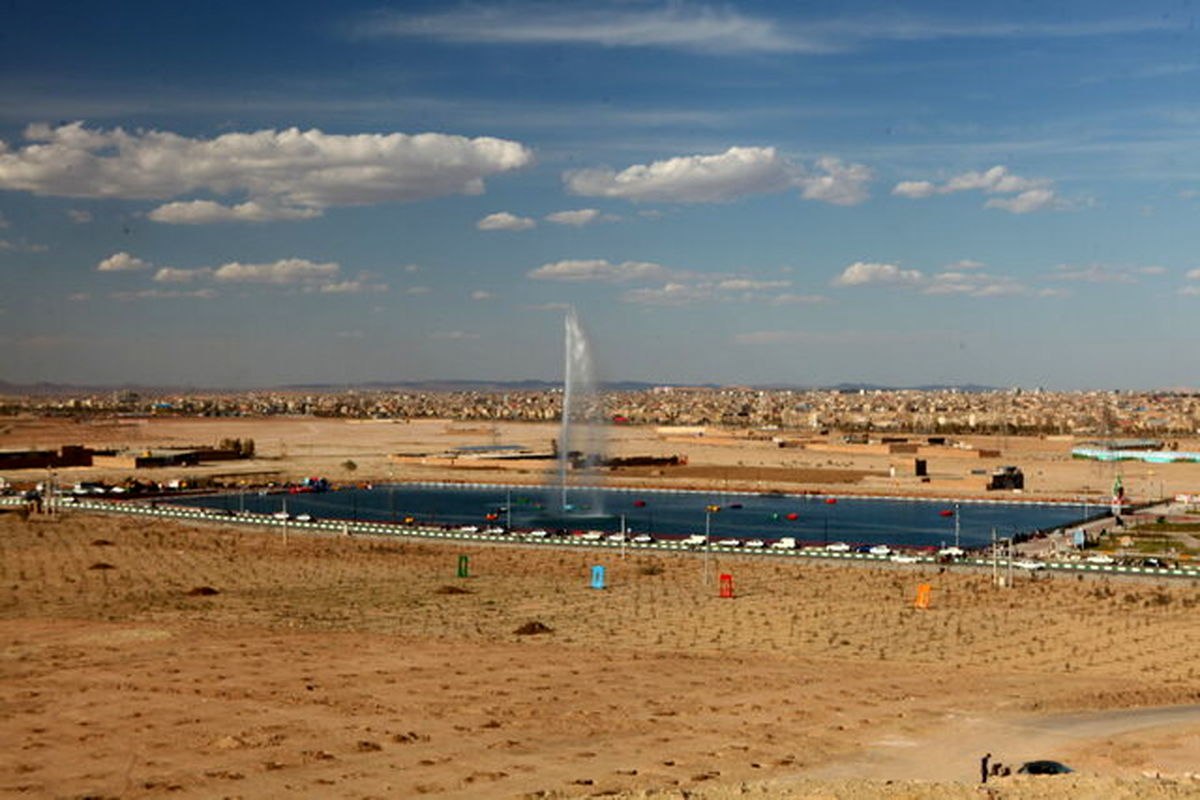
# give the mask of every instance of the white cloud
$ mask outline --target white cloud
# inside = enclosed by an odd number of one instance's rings
[[[916,199],[925,198],[938,194],[942,195],[965,191],[979,191],[991,195],[1015,195],[1011,197],[994,197],[985,202],[984,207],[1005,210],[1018,215],[1048,209],[1063,208],[1067,206],[1053,189],[1051,180],[1042,178],[1027,178],[1011,173],[1006,166],[996,165],[984,171],[970,171],[954,175],[940,185],[927,181],[901,181],[893,187],[891,194]]]
[[[1200,296],[1200,286],[1192,285],[1182,287],[1178,290],[1178,294],[1189,296]]]
[[[4,239],[0,239],[0,252],[19,252],[38,253],[45,252],[49,249],[46,245],[27,242],[23,240],[19,241],[15,241]]]
[[[89,223],[93,221],[93,216],[91,212],[86,210],[68,209],[66,213],[71,220],[76,223],[81,224]]]
[[[531,229],[536,227],[536,221],[530,218],[518,216],[508,212],[498,212],[485,216],[476,223],[476,229],[487,231],[518,231]]]
[[[897,184],[892,190],[892,194],[912,198],[925,198],[937,193],[937,188],[932,182],[921,180],[923,181],[903,181]]]
[[[770,298],[768,302],[774,306],[799,305],[814,305],[830,302],[830,298],[824,295],[812,294],[781,293]]]
[[[1009,194],[1029,191],[1046,185],[1049,181],[1042,179],[1029,179],[1018,176],[1008,171],[1006,167],[998,165],[982,172],[971,171],[952,176],[938,191],[943,194],[969,190],[981,190],[990,194]]]
[[[550,213],[545,216],[546,220],[556,224],[580,227],[597,222],[617,221],[616,215],[603,214],[598,209],[586,208],[587,209],[567,210]]]
[[[1025,191],[1012,198],[991,198],[985,204],[984,208],[995,208],[1005,210],[1015,214],[1022,214],[1060,207],[1060,202],[1053,190],[1041,188]]]
[[[1166,269],[1156,266],[1144,266],[1140,267],[1112,265],[1092,263],[1082,266],[1062,264],[1055,267],[1050,277],[1055,280],[1099,284],[1133,284],[1138,282],[1139,276],[1155,276],[1165,274]]]
[[[160,206],[146,215],[153,221],[170,224],[207,224],[225,222],[255,222],[304,220],[322,216],[320,208],[308,208],[273,206],[255,201],[250,201],[230,206],[206,200],[189,201],[177,201]]]
[[[442,133],[333,135],[314,129],[261,130],[248,133],[229,133],[211,139],[191,138],[164,131],[87,129],[81,121],[58,126],[30,125],[24,133],[30,145],[14,149],[0,143],[0,188],[50,196],[135,199],[165,199],[197,191],[246,195],[251,205],[168,205],[155,212],[169,221],[194,221],[206,215],[214,221],[236,218],[290,218],[314,214],[326,206],[375,204],[455,194],[482,194],[486,177],[526,167],[533,162],[532,152],[518,142],[486,137],[471,139]]]
[[[133,256],[127,252],[122,251],[114,254],[97,263],[96,270],[102,272],[116,272],[145,270],[153,266],[148,262]]]
[[[711,290],[705,287],[678,283],[669,283],[659,288],[645,288],[629,290],[622,295],[621,300],[627,303],[643,305],[688,305],[709,300],[712,296]]]
[[[455,42],[522,44],[552,43],[620,48],[659,48],[711,53],[781,52],[798,50],[821,51],[826,45],[783,35],[770,19],[748,16],[728,8],[670,3],[658,8],[615,7],[608,5],[592,8],[544,3],[469,6],[427,14],[381,12],[364,17],[352,29],[358,36],[431,39]]]
[[[823,157],[816,162],[817,174],[809,174],[797,179],[804,199],[817,200],[843,206],[857,205],[870,197],[867,188],[872,176],[871,170],[862,164],[845,164],[838,159],[830,157]]]
[[[928,284],[922,291],[926,294],[937,295],[960,294],[975,297],[984,297],[1028,294],[1030,291],[1028,287],[1013,279],[1002,276],[995,276],[980,272],[945,271],[932,276]]]
[[[430,338],[434,339],[460,341],[472,340],[476,340],[480,338],[480,334],[472,332],[457,330],[452,331],[436,332],[430,334]]]
[[[1185,278],[1189,280],[1200,280],[1200,269],[1192,269],[1185,274]]]
[[[168,267],[162,267],[156,271],[153,280],[157,282],[170,283],[190,283],[200,279],[211,277],[213,270],[207,268],[187,269]]]
[[[420,296],[429,294],[433,290],[427,286],[413,286],[405,289],[403,293],[407,296]]]
[[[386,284],[369,282],[369,273],[362,273],[357,279],[341,279],[340,266],[335,263],[319,263],[304,259],[291,258],[261,264],[227,263],[215,269],[207,267],[188,269],[165,267],[158,269],[152,279],[157,282],[181,284],[207,280],[225,283],[240,283],[282,286],[299,286],[302,292],[328,294],[352,294],[389,291]]]
[[[90,300],[91,295],[86,292],[76,292],[69,295],[67,299],[73,302],[85,302]]]
[[[805,198],[841,205],[852,205],[866,200],[871,171],[863,165],[846,164],[835,158],[819,158],[812,172],[780,155],[774,147],[731,147],[722,154],[681,156],[645,165],[633,165],[619,172],[606,167],[577,170],[564,175],[567,190],[576,195],[618,198],[636,202],[645,201],[683,203],[729,202],[745,196],[780,192],[796,187]]]
[[[903,270],[891,263],[856,262],[844,269],[842,273],[833,280],[832,284],[836,286],[891,285],[909,285],[921,283],[925,278],[919,270]]]
[[[491,292],[484,290],[476,290],[471,292],[470,299],[477,301],[484,301],[492,299],[494,296]]]
[[[130,300],[149,299],[211,299],[217,297],[217,292],[210,288],[191,290],[170,290],[150,289],[128,292],[116,292],[111,295],[114,299],[126,301]]]
[[[787,280],[773,281],[768,281],[740,278],[720,279],[716,285],[717,289],[731,291],[752,291],[790,287],[791,282]]]
[[[591,280],[602,281],[622,281],[667,278],[671,272],[657,263],[627,261],[616,265],[602,258],[592,260],[566,260],[545,264],[527,273],[528,277],[536,279],[583,281]]]
[[[387,292],[389,287],[385,284],[373,284],[360,280],[349,280],[323,284],[319,286],[319,292],[325,294],[354,294]]]
[[[916,42],[965,39],[1011,39],[1088,37],[1183,28],[1175,19],[1150,15],[1134,18],[1072,20],[1064,23],[1014,20],[924,18],[913,14],[890,14],[807,17],[783,22],[720,5],[693,2],[574,4],[527,2],[468,4],[424,14],[385,10],[363,15],[346,27],[350,34],[357,37],[431,40],[464,43],[587,46],[614,48],[656,48],[710,54],[808,53],[825,54],[857,50],[873,42]]]
[[[1033,291],[1030,287],[1013,278],[981,271],[982,261],[962,260],[950,265],[938,272],[927,274],[917,270],[904,270],[894,264],[884,263],[857,262],[851,265],[831,281],[832,285],[845,287],[874,285],[904,288],[930,295],[961,295],[973,297],[990,297],[1041,294]]]
[[[305,284],[327,284],[338,275],[340,267],[337,263],[329,262],[320,263],[298,258],[290,258],[268,263],[248,264],[237,262],[225,263],[213,272],[213,279],[219,282],[254,283],[280,285]]]

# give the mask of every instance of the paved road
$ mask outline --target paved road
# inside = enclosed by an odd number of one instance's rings
[[[1058,753],[1088,742],[1135,731],[1200,725],[1200,705],[1043,716],[1014,717],[980,716],[965,712],[947,716],[945,724],[925,737],[887,737],[872,744],[852,757],[806,772],[804,777],[835,779],[857,778],[950,781],[978,781],[981,755],[991,752],[994,760],[1014,767],[1028,760],[1045,758],[1058,760]]]

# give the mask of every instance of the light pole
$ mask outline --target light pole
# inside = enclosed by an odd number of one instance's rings
[[[713,514],[718,513],[722,508],[718,505],[706,505],[705,522],[705,546],[706,550],[705,569],[705,581],[710,583],[710,576],[712,559],[711,555],[712,551],[711,542],[711,518]]]
[[[388,476],[388,486],[389,508],[392,525],[396,523],[396,513],[394,503],[394,488],[393,471],[389,467]]]
[[[955,503],[954,513],[955,525],[955,547],[960,549],[960,507],[959,503]]]

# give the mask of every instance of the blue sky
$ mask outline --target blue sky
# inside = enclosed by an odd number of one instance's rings
[[[7,2],[0,38],[0,380],[247,387],[292,383],[561,377],[563,309],[577,307],[605,379],[721,383],[971,383],[1063,389],[1195,387],[1200,369],[1200,136],[1200,38],[1187,3],[824,3],[657,3],[628,0],[609,3],[59,3]]]

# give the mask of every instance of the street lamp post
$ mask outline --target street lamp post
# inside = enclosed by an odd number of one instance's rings
[[[391,521],[394,525],[396,521],[396,514],[394,502],[394,484],[393,473],[391,469],[388,470],[388,487],[389,509]]]
[[[718,505],[706,505],[705,524],[705,543],[706,553],[705,576],[706,582],[711,582],[710,576],[712,559],[711,532],[711,518],[713,514],[718,513],[722,508]]]
[[[960,505],[956,502],[954,511],[955,527],[955,547],[960,549]]]

